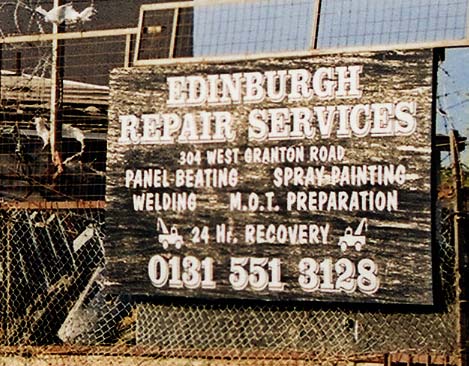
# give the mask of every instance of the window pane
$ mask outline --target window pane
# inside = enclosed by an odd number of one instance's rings
[[[446,40],[456,40],[464,38],[466,29],[467,0],[395,0],[391,1],[381,0],[324,0],[321,5],[321,13],[318,38],[318,48],[329,48],[393,44],[400,44]]]
[[[250,54],[254,53],[305,50],[311,47],[311,35],[313,20],[314,0],[260,0],[241,3],[210,4],[204,3],[198,5],[196,0],[194,10],[194,56],[211,56],[237,54]]]

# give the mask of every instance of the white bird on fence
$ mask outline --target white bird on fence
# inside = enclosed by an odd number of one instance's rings
[[[40,6],[39,6],[34,10],[43,16],[45,21],[51,23],[60,24],[67,20],[75,11],[71,3],[69,3],[56,7],[52,8],[51,10],[47,11]]]
[[[70,24],[74,24],[79,22],[83,22],[90,21],[92,16],[97,12],[93,5],[86,8],[80,13],[74,9],[71,3],[66,4],[50,9],[52,10],[47,11],[40,6],[35,9],[35,11],[44,16],[44,21],[58,25],[63,23]]]
[[[91,18],[95,13],[96,15],[96,10],[94,6],[90,4],[90,6],[86,8],[82,11],[80,12],[76,11],[73,7],[68,11],[67,12],[65,21],[67,25],[68,24],[83,23],[91,20]]]
[[[42,140],[43,142],[43,150],[50,142],[50,133],[47,127],[46,126],[46,121],[44,118],[40,117],[34,117],[34,122],[37,134]]]
[[[82,130],[69,124],[62,124],[62,137],[72,138],[79,142],[81,146],[80,152],[77,154],[81,154],[84,152],[85,144],[85,136]],[[50,132],[46,125],[46,119],[42,117],[35,117],[34,122],[36,129],[37,135],[42,139],[43,143],[43,150],[50,142]]]
[[[84,139],[85,141],[85,136],[82,130],[69,124],[63,124],[62,129],[62,133],[64,137],[70,137],[76,140],[80,143],[81,147],[80,153],[78,154],[82,154],[84,152],[85,144]]]
[[[91,20],[91,17],[97,13],[97,12],[94,6],[92,5],[91,5],[79,13],[79,21],[83,23]]]

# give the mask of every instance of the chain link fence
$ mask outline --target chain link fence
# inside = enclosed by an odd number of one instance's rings
[[[452,234],[452,211],[439,206],[437,218],[437,245],[434,252],[438,259],[436,307],[419,307],[353,306],[334,304],[319,305],[285,304],[204,303],[191,300],[137,299],[106,294],[101,276],[103,265],[104,211],[95,209],[81,210],[5,210],[1,212],[1,249],[0,298],[1,326],[0,341],[5,355],[12,350],[18,355],[34,351],[34,357],[44,357],[53,351],[65,360],[67,351],[85,355],[105,355],[143,357],[170,365],[189,365],[210,364],[211,360],[224,360],[214,364],[300,364],[308,365],[379,358],[388,353],[401,353],[457,356],[457,323],[455,277],[455,256]]]
[[[453,227],[454,216],[447,198],[438,200],[435,218],[434,262],[435,306],[420,306],[278,303],[249,303],[230,301],[205,302],[191,299],[143,298],[107,294],[104,272],[105,209],[32,209],[35,205],[61,201],[93,200],[100,203],[104,198],[109,71],[116,66],[132,65],[131,54],[140,33],[141,51],[135,61],[169,57],[201,57],[301,51],[315,47],[319,49],[444,40],[460,40],[466,36],[467,0],[416,1],[408,12],[405,2],[275,0],[251,1],[226,4],[202,1],[174,16],[162,27],[156,10],[149,10],[140,30],[133,28],[115,37],[67,40],[62,104],[63,142],[64,171],[60,179],[52,179],[54,171],[47,142],[42,134],[50,127],[40,124],[50,115],[51,69],[50,41],[28,41],[1,45],[0,54],[0,190],[1,202],[30,203],[27,210],[5,204],[0,212],[0,365],[145,365],[152,364],[174,366],[243,365],[338,365],[347,362],[385,362],[387,355],[395,362],[410,363],[411,355],[416,363],[454,364],[458,356],[458,314]],[[33,9],[40,4],[50,10],[53,1],[28,0],[0,3],[0,36],[49,33],[51,27]],[[139,5],[163,1],[94,0],[97,11],[95,21],[67,31],[83,31],[114,27],[137,27]],[[79,11],[89,5],[89,1],[79,0],[73,2]],[[171,31],[177,24],[172,53]],[[313,18],[317,11],[321,12],[318,25]],[[398,18],[401,26],[397,27],[393,21]],[[469,224],[466,215],[463,228]]]

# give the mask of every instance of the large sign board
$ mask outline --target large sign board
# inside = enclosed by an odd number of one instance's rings
[[[431,229],[432,51],[406,51],[261,60],[227,63],[183,64],[114,70],[111,79],[111,103],[108,141],[106,275],[110,291],[149,295],[208,298],[432,304]]]

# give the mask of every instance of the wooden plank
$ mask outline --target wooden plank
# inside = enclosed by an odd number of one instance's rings
[[[122,69],[113,74],[111,96],[107,180],[109,246],[106,250],[110,291],[150,295],[267,300],[329,301],[432,304],[431,236],[431,110],[433,63],[433,53],[427,50],[248,61],[229,63]],[[360,91],[349,98],[326,96],[268,97],[255,101],[233,100],[175,104],[168,99],[187,94],[187,85],[171,92],[168,80],[174,76],[195,78],[200,82],[221,74],[230,77],[245,75],[264,77],[267,71],[286,75],[294,70],[310,71],[313,81],[315,70],[333,70],[338,65],[360,69]],[[391,133],[373,137],[366,127],[363,135],[346,130],[342,136],[325,132],[327,122],[313,113],[340,108],[379,108],[382,102],[394,109],[400,101],[416,108],[407,112],[412,130],[402,136]],[[208,268],[206,277],[214,276],[214,283],[182,286],[179,278],[170,286],[163,277],[150,282],[149,273],[158,277],[172,259],[175,266],[186,257]],[[374,164],[381,169],[406,169],[400,183],[372,183],[332,182],[333,170],[349,171]],[[352,209],[334,206],[318,208],[316,195],[349,197],[366,194],[372,192],[395,201],[397,206]],[[377,267],[382,275],[378,281],[373,268],[371,277],[364,283],[372,283],[370,292],[358,290],[358,282],[349,281],[349,291],[336,284],[337,273],[320,286],[314,279],[325,280],[327,276],[318,274],[346,264],[354,274],[359,274],[358,263]],[[229,133],[214,142],[207,136],[199,141],[201,117],[221,112],[229,121]],[[160,118],[174,118],[174,137],[161,143],[162,132],[152,122]],[[361,249],[361,239],[356,239],[354,250],[349,250],[341,243],[355,231],[359,237],[367,221],[369,229],[369,243]],[[299,108],[311,117],[291,136],[293,108]],[[250,271],[248,267],[264,278],[262,286],[233,283]],[[303,240],[287,236],[299,229],[328,233]],[[400,117],[393,112],[386,113],[386,117],[362,117],[387,126]],[[302,177],[309,171],[311,180],[307,185],[301,177],[294,183],[282,180],[294,170]],[[336,127],[352,125],[338,111],[330,122]],[[331,158],[320,161],[315,154],[319,148],[330,152],[336,149]],[[143,173],[155,178],[145,188],[138,180]],[[314,179],[313,169],[324,169],[324,182]],[[268,267],[278,272],[269,274],[271,281],[266,285],[264,271]],[[292,206],[292,200],[308,200],[304,206]],[[278,157],[279,149],[291,155],[292,159]],[[152,135],[147,142],[140,144],[142,134]],[[288,113],[288,122],[274,113]],[[213,133],[213,120],[211,127],[203,127],[206,134]],[[301,130],[319,124],[312,133]],[[341,149],[346,152],[341,159],[336,153]],[[214,176],[229,175],[223,182]],[[190,91],[211,90],[201,86]],[[221,160],[211,160],[218,152]],[[248,276],[255,283],[258,275]]]
[[[174,10],[173,19],[172,29],[170,43],[169,49],[169,53],[168,57],[170,58],[174,58],[174,54],[176,39],[178,23],[179,15],[179,8],[175,8]]]
[[[130,65],[130,61],[131,57],[130,52],[131,54],[131,42],[132,36],[131,34],[127,34],[126,37],[125,49],[124,62],[124,67],[129,67]]]
[[[40,361],[42,357],[51,360],[61,361],[61,366],[64,362],[68,365],[79,360],[87,364],[92,360],[108,361],[105,365],[122,360],[135,364],[138,360],[155,359],[159,365],[166,360],[173,360],[177,358],[186,362],[190,360],[200,359],[206,362],[214,360],[216,365],[220,365],[231,360],[238,362],[242,360],[253,362],[263,359],[267,361],[278,360],[290,360],[295,362],[321,359],[319,353],[286,351],[279,352],[264,350],[214,349],[202,350],[184,349],[132,346],[91,346],[62,345],[45,347],[25,346],[0,346],[0,353],[5,359],[9,360],[22,354],[28,354],[28,365]],[[336,354],[336,361],[346,360],[355,363],[359,366],[372,364],[389,366],[393,363],[402,364],[402,360],[412,355],[415,361],[420,364],[424,364],[430,355],[432,365],[458,365],[458,359],[456,355],[449,355],[444,353],[434,352],[430,354],[425,354],[398,352],[394,352],[390,354],[370,353],[358,355]]]
[[[393,352],[385,355],[385,360],[388,360],[389,365],[393,364],[400,365],[405,365],[403,364],[412,365],[418,364],[435,365],[458,365],[458,355],[451,355],[441,352],[424,353],[400,352]]]
[[[137,34],[137,28],[118,28],[114,29],[100,30],[77,32],[66,32],[59,35],[49,34],[38,34],[15,36],[8,36],[0,38],[0,44],[12,44],[17,43],[38,42],[42,42],[51,41],[55,39],[63,40],[80,39],[95,38],[121,36],[133,35]]]
[[[138,24],[137,28],[134,54],[133,61],[133,65],[135,66],[136,65],[139,58],[140,47],[141,43],[143,29],[144,15],[144,8],[142,5],[140,8]]]
[[[9,357],[17,357],[22,354],[28,354],[28,365],[39,362],[43,356],[48,360],[62,361],[61,366],[65,361],[68,365],[79,360],[88,365],[91,359],[102,362],[107,361],[104,365],[115,364],[122,364],[117,362],[123,360],[125,364],[140,364],[137,360],[144,361],[150,359],[156,360],[158,365],[168,362],[171,366],[176,358],[182,360],[187,364],[188,360],[192,363],[196,358],[206,362],[214,361],[216,365],[221,365],[232,360],[237,366],[243,359],[248,364],[257,361],[264,360],[268,362],[290,360],[294,362],[313,360],[320,360],[319,354],[307,352],[271,352],[267,350],[251,350],[253,351],[231,349],[219,350],[202,350],[161,348],[155,347],[125,346],[84,346],[62,345],[60,346],[34,347],[1,346],[0,351],[4,359],[13,360]],[[416,361],[422,365],[429,355],[417,355],[399,352],[390,354],[376,354],[371,353],[352,356],[344,354],[337,354],[335,359],[339,362],[342,360],[356,363],[357,366],[368,365],[372,364],[389,366],[393,363],[402,363],[402,359],[414,355]],[[432,365],[457,365],[457,357],[435,352],[431,354],[432,358]],[[76,363],[80,366],[84,363]]]
[[[13,100],[19,100],[25,103],[33,101],[39,101],[44,102],[45,108],[49,108],[50,102],[50,98],[45,97],[51,93],[53,81],[49,78],[34,77],[30,75],[14,76],[10,73],[4,71],[1,78],[2,82],[1,89],[2,98],[4,101]],[[63,95],[63,102],[66,103],[96,105],[103,105],[107,106],[109,102],[109,89],[106,87],[95,85],[64,80]],[[29,88],[20,88],[25,85]]]
[[[384,353],[383,366],[391,366],[392,362],[392,361],[391,357],[389,353],[386,353],[385,355]]]
[[[469,38],[451,41],[437,41],[401,44],[376,45],[368,46],[359,46],[336,48],[327,48],[301,51],[283,52],[258,53],[253,54],[213,56],[193,57],[183,57],[175,59],[164,59],[136,60],[134,66],[151,66],[194,63],[194,64],[228,62],[234,62],[246,60],[257,60],[275,58],[286,58],[314,56],[324,55],[323,56],[339,54],[347,55],[362,52],[375,52],[395,50],[405,51],[410,50],[457,47],[465,47],[469,46]]]

